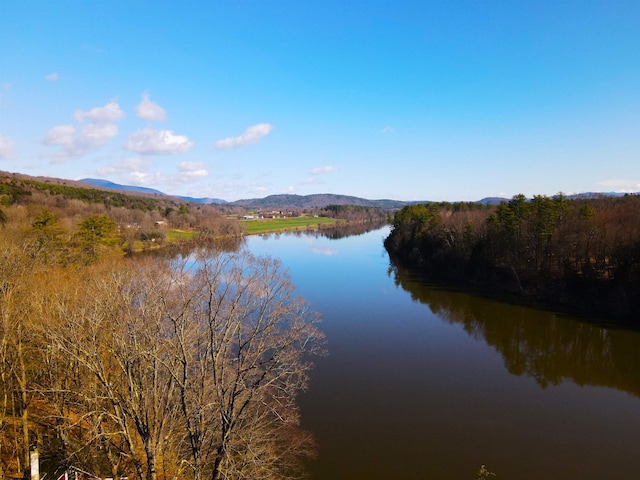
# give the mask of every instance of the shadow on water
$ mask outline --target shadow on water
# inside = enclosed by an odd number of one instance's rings
[[[427,305],[431,312],[451,324],[460,324],[471,337],[483,340],[501,354],[506,368],[513,375],[533,377],[542,388],[552,385],[558,385],[568,378],[580,386],[587,385],[613,388],[640,397],[640,331],[609,328],[548,312],[489,301],[471,294],[444,290],[424,283],[416,273],[402,267],[392,266],[390,270],[394,277],[395,283],[409,293],[414,301]]]

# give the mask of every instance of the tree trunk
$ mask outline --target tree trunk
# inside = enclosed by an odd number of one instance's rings
[[[157,475],[156,468],[156,460],[155,451],[150,444],[150,439],[144,439],[144,446],[145,452],[147,459],[147,480],[156,480]]]

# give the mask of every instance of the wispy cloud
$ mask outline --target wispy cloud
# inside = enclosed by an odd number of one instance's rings
[[[7,136],[0,135],[0,160],[7,160],[13,158],[15,142],[11,137]]]
[[[104,176],[129,174],[133,172],[146,172],[152,165],[152,160],[138,157],[123,160],[115,164],[106,166],[98,169],[97,173]]]
[[[223,150],[241,147],[251,144],[258,143],[263,138],[270,133],[273,128],[273,125],[266,123],[262,123],[249,127],[242,135],[235,137],[229,137],[219,140],[215,143],[215,147],[220,150]]]
[[[332,166],[323,166],[314,168],[309,172],[309,176],[302,180],[298,184],[299,186],[315,184],[319,184],[323,183],[322,176],[338,170],[338,167]]]
[[[640,191],[640,181],[636,180],[610,179],[608,180],[601,181],[597,184],[608,189],[612,189],[617,192],[622,193],[634,193]]]
[[[124,148],[133,152],[144,155],[165,154],[173,154],[186,152],[190,150],[193,144],[185,135],[174,135],[173,131],[167,130],[158,130],[146,128],[130,134]]]
[[[181,179],[185,182],[190,182],[193,180],[209,176],[208,173],[203,163],[197,162],[181,162],[178,167],[180,172]]]
[[[338,170],[338,168],[334,166],[325,166],[321,167],[318,167],[311,170],[310,173],[312,175],[320,175],[329,173]]]
[[[58,80],[59,78],[59,74],[54,72],[55,73],[51,73],[45,76],[45,78],[47,81],[54,82]]]
[[[385,134],[391,134],[395,132],[395,130],[394,128],[390,126],[387,126],[383,128],[380,133]]]
[[[166,120],[167,116],[165,110],[160,106],[154,102],[149,99],[149,94],[145,92],[142,97],[141,101],[136,107],[136,114],[139,118],[144,120],[149,121],[157,122]]]
[[[312,247],[311,250],[314,253],[323,255],[328,256],[333,256],[339,254],[339,251],[328,248]]]

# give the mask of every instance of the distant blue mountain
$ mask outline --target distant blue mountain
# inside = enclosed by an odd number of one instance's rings
[[[198,198],[173,195],[168,195],[158,190],[144,187],[136,186],[123,185],[111,182],[107,180],[89,178],[85,178],[78,181],[85,183],[101,188],[105,188],[117,190],[135,192],[140,193],[175,197],[191,203],[214,204],[223,204],[228,203],[224,200],[215,198]]]
[[[184,196],[176,196],[176,197],[191,203],[212,204],[224,204],[228,203],[227,201],[222,199],[214,198],[207,197],[199,198]]]
[[[115,189],[116,190],[131,191],[141,193],[150,194],[165,195],[164,193],[158,190],[153,189],[144,187],[123,185],[117,184],[106,180],[89,178],[85,178],[78,181],[85,183],[98,187],[103,188]]]
[[[501,197],[486,197],[482,199],[477,202],[480,203],[487,205],[497,205],[503,202],[504,201],[508,201],[509,199]]]

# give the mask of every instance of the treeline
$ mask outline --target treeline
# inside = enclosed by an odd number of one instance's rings
[[[640,323],[640,199],[639,195],[570,199],[561,194],[549,198],[541,195],[528,199],[523,195],[516,195],[510,200],[490,209],[456,208],[434,204],[424,204],[405,207],[395,214],[391,235],[385,240],[385,246],[392,256],[401,262],[427,271],[433,279],[469,283],[491,291],[515,293],[546,304],[592,315],[623,318]]]
[[[379,207],[348,205],[328,205],[319,210],[319,215],[331,218],[335,218],[344,219],[351,222],[372,223],[388,222],[390,216],[388,210]]]

